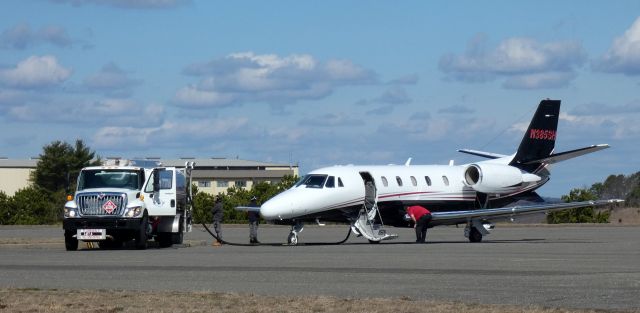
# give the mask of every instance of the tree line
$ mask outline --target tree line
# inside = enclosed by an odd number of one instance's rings
[[[66,196],[75,190],[75,179],[83,167],[101,164],[100,157],[80,140],[76,140],[74,145],[61,141],[56,141],[44,146],[35,170],[31,174],[30,179],[31,185],[16,192],[12,197],[0,191],[0,225],[24,224],[24,225],[61,223]],[[594,184],[589,188],[572,189],[569,194],[562,197],[565,202],[604,199],[626,199],[625,206],[640,207],[640,172],[629,175],[610,175],[604,182]],[[224,219],[226,223],[243,222],[247,219],[245,212],[235,210],[235,206],[247,206],[254,195],[260,205],[277,194],[291,187],[298,178],[293,176],[285,176],[281,181],[275,184],[263,182],[257,183],[249,190],[235,186],[220,194],[224,207]],[[607,210],[597,210],[593,208],[581,208],[550,213],[547,217],[548,223],[608,222],[609,215]],[[193,186],[193,215],[194,223],[207,223],[212,220],[211,209],[215,200],[215,196],[197,190],[197,186]]]

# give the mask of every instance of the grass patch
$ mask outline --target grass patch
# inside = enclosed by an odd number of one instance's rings
[[[610,312],[640,312],[640,310],[618,311],[571,309],[535,307],[531,306],[524,307],[505,305],[466,304],[457,302],[414,300],[407,297],[397,298],[380,298],[360,299],[319,296],[300,297],[264,296],[249,294],[206,292],[140,292],[113,290],[60,290],[27,288],[29,289],[0,289],[0,310],[10,312],[131,312],[233,312],[241,313],[282,312],[309,313],[334,312],[402,312],[429,313],[450,312],[473,313],[566,313],[577,312],[581,313]]]

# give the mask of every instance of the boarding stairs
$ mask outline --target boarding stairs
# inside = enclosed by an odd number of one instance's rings
[[[384,225],[381,218],[376,201],[376,202],[371,209],[367,209],[366,205],[360,210],[357,218],[351,225],[352,230],[356,235],[364,237],[371,242],[379,242],[383,240],[394,239],[399,236],[396,234],[390,234],[384,229]],[[376,223],[376,217],[379,217],[380,223]]]

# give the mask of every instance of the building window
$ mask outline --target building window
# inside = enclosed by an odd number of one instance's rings
[[[417,186],[417,181],[415,177],[413,176],[410,177],[410,178],[413,186]]]
[[[209,181],[198,181],[198,182],[197,186],[200,187],[211,187],[211,182]]]
[[[220,188],[227,188],[228,186],[228,181],[223,180],[219,180],[218,182],[217,180],[217,187]]]
[[[383,183],[384,187],[388,187],[388,182],[386,178],[387,177],[382,176],[381,179]]]
[[[425,181],[427,185],[427,186],[431,186],[432,183],[430,178],[429,176],[425,176]]]
[[[247,181],[241,180],[235,182],[235,186],[239,187],[244,188],[247,186]]]
[[[449,181],[447,177],[448,176],[442,176],[443,181],[446,186],[449,186]]]
[[[397,176],[396,175],[396,179],[398,186],[402,187],[403,185],[403,183],[401,177]]]

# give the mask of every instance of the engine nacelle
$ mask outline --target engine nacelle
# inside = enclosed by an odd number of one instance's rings
[[[488,163],[480,163],[478,164],[472,164],[467,167],[464,172],[464,183],[478,192],[490,194],[501,194],[512,193],[529,186],[529,183],[533,183],[541,180],[541,177],[531,174],[509,165]]]

